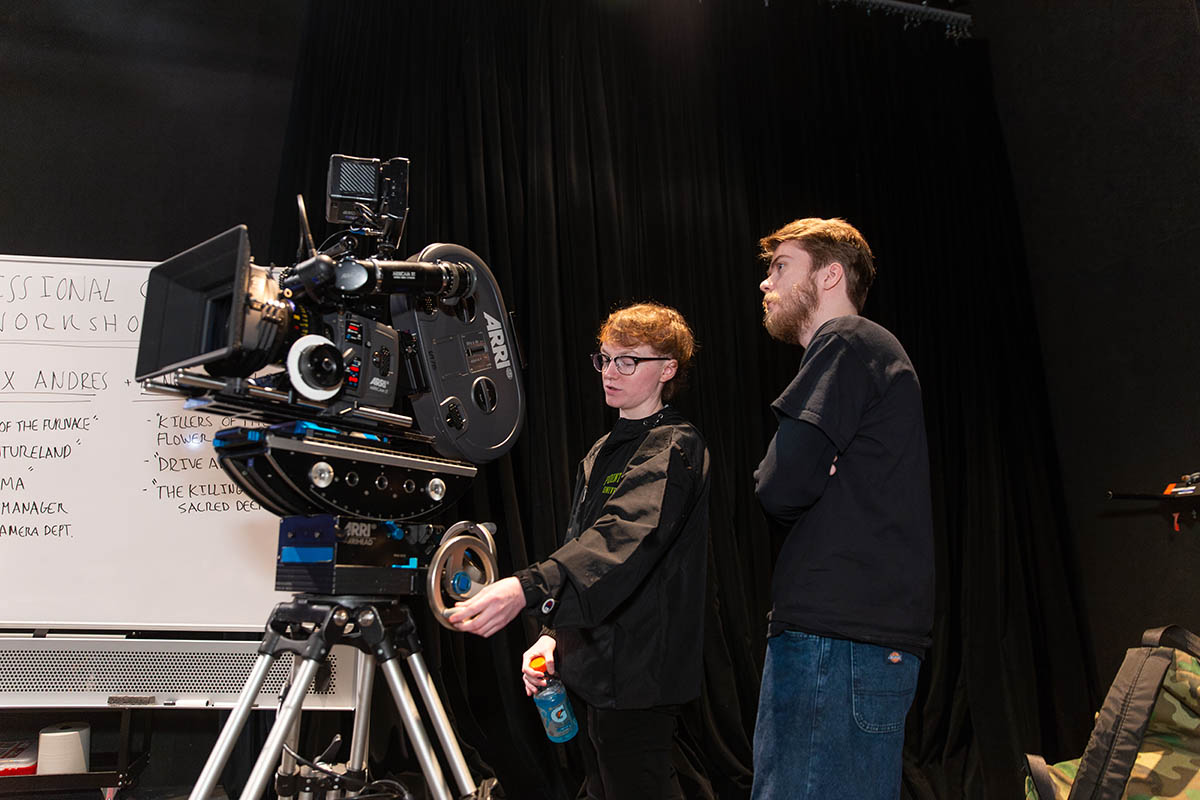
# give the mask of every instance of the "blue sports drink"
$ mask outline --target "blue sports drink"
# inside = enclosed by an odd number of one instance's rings
[[[558,679],[547,676],[547,685],[533,696],[547,735],[550,740],[556,742],[566,742],[575,736],[578,730],[578,725],[564,685]],[[530,667],[545,674],[546,666],[545,659],[539,656],[531,660]]]

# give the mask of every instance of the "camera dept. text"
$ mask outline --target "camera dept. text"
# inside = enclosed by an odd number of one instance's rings
[[[159,448],[147,462],[158,474],[147,490],[155,500],[170,504],[177,513],[186,515],[212,513],[260,511],[262,506],[246,496],[240,487],[226,479],[210,446],[215,431],[235,425],[246,425],[245,421],[208,414],[157,414],[147,422],[152,422],[156,444]],[[176,446],[179,450],[166,450]]]
[[[0,274],[0,334],[65,333],[98,334],[102,336],[125,335],[139,332],[141,325],[140,315],[107,311],[104,306],[119,302],[118,291],[111,279],[77,275],[63,276],[48,274]],[[17,309],[5,308],[14,304],[21,304]],[[144,298],[145,286],[143,282],[141,293]]]
[[[67,512],[63,502],[56,501],[22,500],[11,499],[13,490],[20,491],[23,487],[23,479],[19,478],[0,478],[0,511],[0,537],[31,538],[47,537],[52,538],[70,537],[72,524],[60,521]]]
[[[511,361],[508,344],[500,321],[483,311],[486,322],[493,357],[496,369],[505,369],[507,377],[512,379]]]

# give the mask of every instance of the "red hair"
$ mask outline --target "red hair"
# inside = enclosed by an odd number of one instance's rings
[[[658,354],[672,358],[677,362],[676,373],[663,387],[663,397],[668,400],[685,384],[687,371],[695,350],[694,336],[683,316],[673,308],[653,302],[647,302],[628,306],[612,312],[601,326],[597,336],[597,344],[611,343],[626,347],[635,347],[640,344],[648,345]]]

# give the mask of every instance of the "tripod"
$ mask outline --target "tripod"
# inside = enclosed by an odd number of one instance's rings
[[[360,651],[354,697],[353,731],[345,778],[336,775],[327,790],[338,792],[362,786],[366,778],[370,704],[376,664],[383,672],[434,800],[489,799],[496,779],[487,779],[477,786],[471,776],[425,662],[410,610],[395,598],[345,595],[299,595],[274,607],[250,675],[188,800],[208,800],[274,660],[287,651],[294,656],[292,682],[241,796],[242,800],[259,799],[277,763],[276,790],[281,799],[312,791],[294,754],[298,744],[300,713],[305,693],[333,644],[349,644]],[[457,796],[450,793],[437,757],[398,662],[402,657],[407,663],[457,787]]]

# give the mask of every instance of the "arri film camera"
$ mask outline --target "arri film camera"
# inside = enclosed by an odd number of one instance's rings
[[[220,465],[242,489],[281,520],[276,589],[331,595],[427,595],[436,613],[494,579],[495,546],[490,525],[462,522],[446,527],[437,524],[438,513],[463,493],[481,465],[508,452],[524,424],[524,400],[516,336],[494,276],[477,254],[455,244],[431,244],[404,261],[396,256],[408,209],[408,159],[380,160],[333,155],[329,164],[326,220],[347,226],[316,248],[300,197],[301,260],[286,269],[253,264],[246,227],[238,226],[164,262],[150,271],[135,377],[150,390],[186,395],[188,407],[248,421],[244,426],[221,431],[213,440]]]
[[[496,578],[496,548],[491,523],[439,524],[438,515],[466,489],[480,465],[507,453],[523,427],[524,399],[512,322],[491,271],[471,250],[452,244],[431,244],[407,260],[396,258],[407,212],[408,161],[332,156],[329,167],[326,219],[348,227],[316,248],[299,198],[302,253],[296,265],[280,269],[252,263],[246,227],[237,227],[160,264],[150,271],[135,377],[149,390],[184,395],[187,407],[245,420],[245,425],[220,431],[213,440],[220,465],[243,490],[280,518],[275,589],[296,594],[271,612],[252,672],[191,794],[192,800],[209,798],[275,658],[291,653],[293,691],[287,692],[243,792],[245,799],[260,798],[274,770],[277,797],[340,797],[345,791],[397,797],[410,796],[394,781],[372,781],[366,758],[374,667],[382,670],[433,798],[490,798],[496,779],[474,781],[423,658],[407,596],[424,594],[439,623],[452,603],[471,597]],[[326,764],[340,739],[314,760],[296,753],[303,696],[336,643],[360,650],[355,677],[354,730],[345,764]],[[423,701],[426,719],[442,748],[440,760],[409,689],[410,681]],[[444,759],[456,787],[453,796],[441,768]]]

